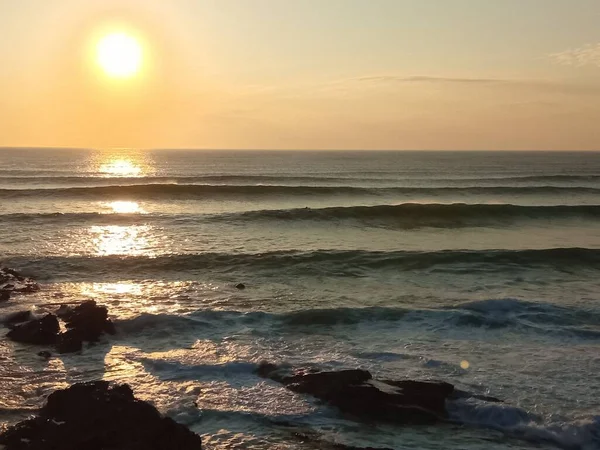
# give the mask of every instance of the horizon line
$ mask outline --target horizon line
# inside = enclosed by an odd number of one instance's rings
[[[219,148],[197,147],[157,147],[153,148],[131,147],[95,147],[29,146],[22,145],[16,146],[6,146],[0,145],[0,151],[25,149],[32,150],[65,150],[88,151],[216,151],[249,152],[579,152],[577,153],[586,152],[591,153],[600,152],[600,149],[432,149],[347,149],[341,148],[323,149],[279,148]]]

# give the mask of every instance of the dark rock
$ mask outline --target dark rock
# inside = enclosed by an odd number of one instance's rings
[[[69,389],[57,391],[50,395],[46,404],[40,411],[39,416],[20,423],[10,428],[0,435],[0,445],[4,445],[6,450],[108,450],[201,450],[201,438],[182,425],[169,418],[163,418],[153,406],[135,398],[129,385],[112,385],[104,381],[72,385]]]
[[[73,314],[73,308],[67,305],[61,305],[56,312],[56,315],[60,318],[64,320],[65,319]]]
[[[1,291],[0,292],[0,303],[9,301],[11,296],[11,294],[9,290],[3,290]]]
[[[7,335],[8,338],[17,342],[39,345],[53,345],[56,341],[59,330],[59,325],[57,317],[52,314],[49,314],[38,320],[32,320],[13,328]]]
[[[0,291],[17,292],[26,293],[35,292],[40,289],[39,285],[35,281],[20,274],[13,269],[7,268],[0,268]]]
[[[401,381],[381,381],[373,380],[369,372],[362,370],[350,370],[312,373],[304,371],[296,371],[291,374],[287,374],[273,364],[263,363],[258,368],[259,375],[281,382],[292,391],[311,395],[332,405],[344,412],[370,420],[378,420],[405,423],[427,424],[447,419],[445,401],[452,395],[454,388],[451,384],[439,382]]]
[[[321,450],[392,450],[394,449],[379,447],[360,447],[339,443],[331,442],[322,438],[323,436],[309,430],[302,430],[300,431],[295,431],[292,435],[295,439],[305,444],[308,443],[310,448],[317,448]],[[283,426],[288,426],[296,428],[297,424],[287,423]]]
[[[27,310],[16,312],[9,315],[3,319],[3,323],[10,327],[12,326],[14,329],[14,324],[21,323],[30,320],[32,316],[31,311]]]
[[[76,330],[71,329],[63,333],[59,333],[56,344],[57,349],[60,354],[71,353],[81,351],[83,346],[83,342],[81,334]]]
[[[39,351],[37,355],[43,358],[47,359],[51,358],[52,354],[50,352],[46,351]]]
[[[324,450],[392,450],[394,449],[379,447],[359,447],[336,443],[321,443],[321,449]]]
[[[104,325],[104,329],[103,327],[104,332],[110,335],[115,335],[116,333],[116,329],[114,323],[109,319],[107,319]]]
[[[77,331],[80,335],[83,341],[95,342],[99,340],[100,336],[104,333],[115,334],[114,326],[108,318],[108,311],[106,307],[97,305],[95,301],[91,300],[83,303],[72,309],[64,309],[60,312],[63,319],[66,323],[68,329]]]
[[[244,283],[240,283],[235,286],[235,287],[240,290],[244,290],[246,287]]]
[[[503,400],[499,399],[495,397],[491,396],[476,394],[456,389],[455,389],[452,397],[455,399],[468,398],[480,400],[485,402],[496,403],[503,403]]]
[[[9,268],[3,268],[5,269],[1,269],[7,276],[9,275],[14,278],[20,281],[24,280],[24,277],[17,272],[16,270]]]

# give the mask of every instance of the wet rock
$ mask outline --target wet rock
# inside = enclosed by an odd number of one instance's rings
[[[492,396],[477,394],[472,393],[456,389],[455,388],[453,395],[453,399],[474,399],[490,403],[504,403],[503,400],[497,398]]]
[[[344,444],[332,443],[331,444],[327,443],[321,443],[321,449],[324,450],[394,450],[390,448],[376,447],[360,447],[352,446]]]
[[[106,307],[97,305],[95,301],[91,300],[83,303],[74,308],[59,310],[61,317],[66,323],[66,327],[79,333],[82,341],[97,342],[103,333],[111,334],[115,334],[115,329],[113,324],[108,318],[108,311]]]
[[[32,315],[31,311],[27,310],[16,312],[5,317],[2,321],[4,324],[12,328],[17,324],[22,323],[31,319]]]
[[[0,291],[0,303],[6,302],[10,300],[10,297],[11,295],[9,290],[4,290]]]
[[[33,280],[20,274],[16,270],[8,268],[0,268],[0,292],[17,292],[26,293],[35,292],[40,289],[39,285]]]
[[[155,408],[148,403],[136,399],[129,385],[112,385],[104,381],[72,385],[69,389],[57,391],[50,395],[46,404],[40,411],[39,416],[20,423],[10,428],[0,435],[0,445],[4,445],[6,450],[79,450],[83,449],[98,450],[108,449],[113,450],[201,450],[201,438],[182,425],[169,418],[163,418]]]
[[[306,371],[296,371],[288,373],[273,364],[263,363],[258,368],[259,375],[278,381],[294,392],[311,395],[336,407],[346,413],[369,420],[393,421],[398,423],[427,424],[447,419],[445,403],[453,394],[454,388],[451,384],[439,382],[403,381],[383,381],[373,380],[371,374],[364,370],[349,370],[313,373]]]
[[[52,355],[49,351],[41,351],[37,353],[37,355],[45,359],[50,359]]]
[[[381,447],[358,447],[346,444],[331,442],[323,438],[323,436],[310,430],[302,430],[292,433],[292,437],[304,444],[308,443],[310,448],[317,448],[321,450],[393,450],[393,449]],[[296,428],[298,424],[286,423],[282,425]]]
[[[244,290],[246,287],[244,283],[238,283],[235,287],[239,290]]]
[[[81,334],[76,330],[70,330],[59,334],[57,339],[56,346],[57,350],[60,354],[71,353],[81,351],[83,346],[83,342]]]
[[[56,312],[57,317],[58,317],[64,320],[65,318],[70,317],[73,313],[73,309],[71,306],[65,305],[61,305]]]
[[[8,338],[14,341],[24,343],[38,345],[53,345],[56,341],[59,330],[59,323],[57,317],[52,314],[47,314],[47,315],[38,320],[31,320],[23,324],[15,326],[7,335]]]

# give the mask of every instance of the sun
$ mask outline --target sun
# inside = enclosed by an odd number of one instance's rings
[[[135,38],[125,33],[112,33],[102,37],[98,42],[96,48],[96,53],[97,63],[108,76],[116,78],[129,78],[136,75],[140,70],[142,63],[143,54],[141,45]]]

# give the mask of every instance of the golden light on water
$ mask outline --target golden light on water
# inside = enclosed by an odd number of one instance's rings
[[[142,47],[138,40],[132,36],[122,32],[115,32],[103,36],[98,42],[96,48],[96,59],[98,64],[105,74],[114,78],[129,78],[134,76],[139,73],[142,65],[143,55]]]
[[[107,176],[135,177],[139,177],[145,174],[142,166],[135,163],[129,159],[121,158],[116,158],[104,163],[99,168],[99,172]]]
[[[93,283],[90,290],[94,295],[100,294],[109,295],[126,295],[140,296],[142,293],[142,289],[140,285],[135,283],[123,282],[119,282],[117,283]]]
[[[94,226],[89,229],[92,235],[92,242],[95,248],[95,253],[100,256],[119,255],[127,255],[131,256],[140,255],[153,255],[149,248],[149,244],[148,235],[150,230],[150,226],[122,226],[112,225],[110,226]]]
[[[470,364],[469,361],[465,360],[464,360],[462,361],[461,361],[460,365],[462,369],[466,370],[470,368]]]
[[[144,211],[140,206],[139,202],[131,201],[114,201],[107,204],[107,206],[111,209],[113,213],[124,214],[131,213],[143,213]]]

